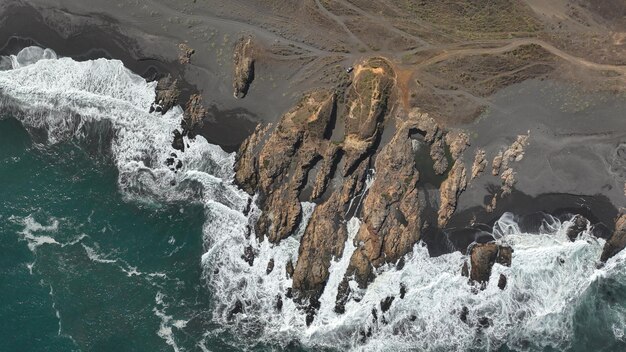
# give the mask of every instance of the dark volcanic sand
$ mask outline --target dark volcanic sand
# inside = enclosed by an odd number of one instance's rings
[[[519,213],[539,211],[553,212],[561,208],[574,208],[587,209],[603,222],[612,227],[616,209],[626,205],[624,186],[626,179],[626,122],[624,112],[626,108],[626,97],[620,94],[606,93],[587,93],[578,87],[561,82],[546,80],[531,80],[503,89],[492,98],[492,106],[475,123],[463,127],[470,132],[472,146],[468,151],[465,162],[469,172],[476,147],[485,149],[488,164],[483,176],[471,182],[466,191],[461,195],[455,218],[451,223],[457,225],[472,218],[461,214],[476,214],[482,219],[496,219],[504,210]],[[494,156],[513,142],[516,136],[529,132],[530,136],[523,161],[511,163],[516,175],[515,193],[507,199],[498,199],[498,210],[490,215],[476,207],[490,202],[492,193],[502,185],[499,177],[491,176],[491,167]]]
[[[11,6],[4,10],[0,27],[0,55],[17,54],[22,48],[33,45],[52,49],[60,56],[72,57],[77,60],[88,60],[100,58],[117,59],[123,62],[126,67],[150,81],[168,74],[179,78],[179,87],[181,94],[179,104],[183,107],[190,95],[198,91],[197,87],[184,80],[185,67],[176,61],[167,61],[162,58],[142,56],[141,44],[118,31],[117,23],[114,19],[99,15],[93,15],[89,21],[95,24],[81,24],[80,29],[75,29],[76,34],[67,37],[63,36],[48,25],[40,13],[30,5]],[[258,117],[243,108],[221,110],[209,101],[207,109],[208,117],[199,133],[211,143],[219,145],[229,152],[236,150],[241,142],[253,131]]]

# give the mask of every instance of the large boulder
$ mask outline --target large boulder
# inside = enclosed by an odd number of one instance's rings
[[[254,79],[255,70],[254,66],[255,62],[254,53],[254,48],[252,42],[252,38],[241,37],[235,45],[233,55],[233,67],[234,65],[233,81],[234,97],[238,99],[243,98],[247,95],[250,85]]]
[[[487,283],[491,275],[491,271],[494,264],[497,263],[506,266],[510,266],[512,261],[512,253],[513,251],[511,247],[500,245],[494,242],[488,243],[480,243],[476,244],[469,249],[470,255],[470,279],[483,285]]]

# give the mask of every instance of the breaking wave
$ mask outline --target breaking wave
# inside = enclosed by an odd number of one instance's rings
[[[0,71],[0,110],[9,111],[34,135],[43,135],[44,143],[57,143],[71,139],[90,139],[95,130],[110,137],[111,155],[119,171],[118,185],[129,199],[155,201],[194,201],[204,205],[206,218],[203,230],[206,253],[202,258],[204,274],[214,298],[213,320],[235,331],[244,346],[251,343],[286,345],[295,341],[306,346],[358,350],[413,350],[436,351],[510,348],[518,350],[568,349],[579,330],[575,320],[582,314],[603,314],[602,326],[606,326],[614,340],[623,340],[625,335],[626,307],[611,301],[598,309],[600,292],[610,283],[615,290],[626,288],[626,254],[622,252],[613,258],[602,268],[595,268],[604,242],[585,232],[573,243],[564,234],[570,222],[547,222],[538,235],[522,233],[507,213],[493,227],[497,241],[511,245],[514,250],[511,268],[495,264],[491,278],[504,274],[508,279],[505,290],[498,288],[496,279],[491,279],[484,290],[470,284],[460,273],[466,257],[458,252],[431,258],[421,242],[407,255],[402,270],[390,265],[378,269],[377,277],[367,290],[360,291],[354,281],[350,283],[355,298],[346,303],[344,315],[333,312],[334,298],[354,247],[352,241],[360,223],[357,217],[347,222],[349,237],[342,257],[333,259],[328,283],[320,299],[320,308],[312,324],[307,327],[304,311],[287,296],[292,280],[285,275],[285,265],[297,259],[300,238],[315,207],[313,203],[302,203],[304,220],[295,233],[277,245],[258,240],[253,226],[260,212],[254,205],[246,212],[250,197],[233,184],[234,157],[201,137],[185,139],[185,153],[172,149],[172,132],[180,126],[182,111],[178,106],[164,114],[148,112],[155,98],[155,85],[126,69],[120,61],[103,59],[79,62],[59,57],[51,50],[30,47],[10,59],[11,69]],[[163,321],[159,334],[175,349],[180,349],[170,326],[183,323],[163,314],[164,300],[157,294],[156,301],[160,308],[154,311]],[[23,235],[30,245],[56,244],[51,237],[37,236],[26,230]],[[183,166],[177,170],[168,167],[168,157],[180,160]],[[93,261],[104,261],[91,248],[84,247]],[[39,226],[38,231],[57,231],[54,222],[47,227]],[[247,249],[254,253],[252,264],[245,260]]]

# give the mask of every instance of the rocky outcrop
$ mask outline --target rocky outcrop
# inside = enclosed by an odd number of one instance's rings
[[[470,261],[470,266],[469,275],[470,279],[483,285],[487,283],[491,275],[492,266],[496,263],[506,266],[510,266],[512,261],[512,248],[507,246],[500,245],[493,242],[488,243],[482,243],[476,244],[469,249]]]
[[[492,175],[494,176],[498,176],[500,172],[502,166],[503,154],[504,153],[500,152],[494,157],[492,164]]]
[[[493,194],[490,202],[484,206],[487,212],[493,212],[497,206],[498,192],[501,199],[511,193],[516,182],[515,174],[516,174],[511,164],[513,162],[518,162],[522,160],[524,156],[526,146],[528,145],[528,140],[530,135],[530,131],[525,135],[518,135],[516,139],[506,150],[498,152],[498,153],[494,158],[492,164],[492,176],[500,176],[500,178],[502,183],[500,191]]]
[[[448,222],[456,209],[458,198],[467,186],[466,168],[462,159],[457,159],[449,172],[447,179],[441,184],[440,191],[440,207],[438,213],[438,224],[440,228],[443,228]]]
[[[358,197],[363,191],[372,156],[376,150],[382,130],[382,123],[388,114],[388,106],[393,87],[393,71],[385,59],[373,58],[356,67],[354,81],[346,95],[345,110],[343,117],[345,136],[340,146],[341,150],[327,150],[324,161],[317,178],[315,195],[319,196],[328,181],[330,173],[340,157],[343,166],[340,171],[341,184],[333,190],[329,198],[315,209],[301,241],[298,260],[295,269],[293,281],[293,288],[299,291],[301,296],[314,297],[320,293],[329,275],[328,269],[332,258],[341,256],[347,236],[346,221],[357,211]]]
[[[190,47],[187,43],[182,43],[178,45],[179,51],[179,55],[178,59],[180,64],[188,64],[191,62],[191,58],[195,51],[194,49]]]
[[[182,136],[181,132],[176,129],[176,130],[173,131],[173,136],[172,147],[177,150],[184,151],[185,148],[183,134]]]
[[[514,185],[516,181],[515,177],[515,173],[512,168],[506,168],[502,173],[500,177],[502,181],[501,196],[502,197],[503,197],[511,193]]]
[[[233,77],[233,81],[234,97],[239,99],[245,97],[254,78],[255,70],[254,64],[255,66],[254,50],[252,42],[252,38],[241,37],[235,45],[233,55],[233,64],[234,68]]]
[[[420,204],[417,186],[419,175],[412,152],[412,146],[410,138],[410,129],[415,126],[410,122],[399,128],[391,141],[382,148],[375,161],[376,176],[363,202],[362,217],[362,224],[359,229],[356,240],[359,245],[353,254],[347,276],[354,275],[361,286],[365,286],[372,277],[372,269],[380,266],[385,263],[396,262],[400,257],[409,252],[420,237]]]
[[[334,91],[321,88],[308,93],[273,126],[260,127],[240,146],[235,165],[235,180],[248,194],[258,193],[258,205],[262,211],[256,223],[256,235],[276,243],[293,234],[302,221],[301,201],[313,201],[317,203],[301,238],[297,261],[288,265],[285,271],[292,279],[291,297],[306,306],[307,324],[313,320],[320,295],[328,279],[331,261],[342,256],[348,235],[347,222],[356,215],[362,222],[355,230],[354,251],[336,297],[335,311],[341,313],[351,296],[349,281],[354,277],[363,288],[375,277],[375,269],[386,264],[401,263],[404,255],[410,252],[421,235],[423,206],[418,185],[420,175],[413,143],[416,138],[429,147],[435,173],[441,175],[448,171],[449,154],[455,163],[442,186],[446,207],[441,213],[442,223],[447,222],[456,206],[456,199],[467,183],[466,171],[461,156],[469,144],[469,137],[461,131],[446,135],[433,119],[415,109],[406,114],[395,114],[392,104],[395,90],[395,74],[390,64],[382,58],[371,58],[355,66],[353,81],[340,103]],[[390,140],[380,146],[383,128],[390,128]],[[336,120],[343,124],[342,128],[335,128]]]
[[[251,193],[256,189],[260,192],[263,212],[256,224],[256,233],[262,236],[267,236],[271,242],[277,242],[293,233],[301,219],[302,211],[299,198],[300,193],[308,180],[308,173],[326,152],[326,148],[331,148],[331,143],[325,138],[330,125],[334,118],[336,107],[336,97],[334,93],[326,90],[317,90],[306,95],[297,105],[284,115],[272,133],[267,136],[265,130],[259,129],[242,145],[236,165],[236,180],[245,189]]]
[[[186,106],[182,123],[183,131],[186,133],[193,131],[202,126],[203,121],[207,113],[207,112],[203,105],[203,97],[199,94],[193,94],[189,99]]]
[[[455,160],[459,159],[464,151],[465,151],[470,144],[469,140],[469,136],[464,132],[455,130],[448,132],[445,136],[445,141],[449,148],[452,158]]]
[[[155,88],[156,94],[155,101],[152,105],[150,109],[150,113],[155,111],[164,114],[173,107],[177,105],[180,94],[178,87],[178,80],[174,79],[169,74],[161,78],[157,83],[156,90]]]
[[[525,135],[518,135],[516,139],[507,150],[503,153],[502,168],[505,170],[509,168],[509,163],[514,161],[518,162],[522,160],[524,156],[526,146],[527,146],[530,135],[530,131]]]
[[[471,179],[473,180],[481,175],[484,171],[487,165],[486,155],[485,151],[481,149],[477,149],[472,167],[472,174]]]
[[[580,234],[584,232],[587,228],[588,224],[588,220],[584,216],[580,215],[575,215],[572,219],[569,227],[567,228],[566,233],[567,236],[572,242],[576,240]]]
[[[258,185],[258,152],[257,148],[262,145],[268,131],[271,127],[271,123],[265,126],[258,124],[251,136],[246,139],[242,144],[237,154],[234,167],[235,173],[235,180],[243,190],[252,195],[255,193]]]
[[[600,261],[605,262],[618,253],[626,247],[626,213],[622,213],[618,219],[616,220],[615,229],[611,237],[606,242],[601,255]]]
[[[386,60],[379,58],[372,58],[362,65],[357,66],[353,83],[347,94],[346,110],[344,115],[345,127],[345,137],[343,143],[345,165],[342,171],[344,177],[350,174],[363,160],[368,158],[374,152],[373,147],[377,145],[382,129],[382,123],[387,113],[389,101],[394,85],[394,72]]]

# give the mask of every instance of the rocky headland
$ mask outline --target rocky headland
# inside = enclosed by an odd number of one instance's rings
[[[117,58],[149,80],[157,80],[153,111],[164,113],[180,104],[185,112],[179,129],[172,131],[172,147],[184,153],[184,137],[202,137],[236,154],[234,182],[252,197],[256,195],[260,215],[247,234],[277,245],[305,226],[296,259],[276,268],[273,259],[264,264],[268,275],[278,270],[291,279],[290,297],[305,309],[308,325],[315,319],[320,297],[328,281],[332,262],[342,256],[350,236],[347,224],[354,216],[361,220],[352,242],[355,248],[336,296],[334,312],[343,313],[347,301],[359,299],[359,290],[366,290],[382,267],[403,267],[404,259],[421,241],[433,256],[458,251],[468,258],[457,274],[468,276],[470,284],[482,289],[490,279],[493,265],[516,266],[514,252],[492,233],[494,222],[506,212],[513,212],[522,232],[537,233],[553,219],[572,222],[566,235],[574,241],[584,232],[607,241],[598,263],[606,262],[626,246],[626,194],[626,127],[621,116],[626,78],[626,22],[610,13],[625,11],[616,0],[603,7],[591,6],[591,1],[574,1],[560,14],[536,1],[496,1],[501,11],[484,12],[470,1],[450,2],[315,1],[289,2],[291,6],[277,6],[271,0],[244,3],[148,1],[150,6],[123,5],[133,11],[105,6],[99,1],[32,1],[33,5],[12,0],[0,7],[10,13],[2,28],[21,29],[23,37],[9,36],[1,51],[6,55],[29,43],[52,47],[61,54],[86,59],[101,57]],[[91,48],[93,40],[70,42],[76,33],[100,24],[109,23],[101,29],[101,48]],[[560,99],[553,110],[534,102],[552,94]],[[302,201],[316,204],[308,223],[304,223]],[[519,100],[541,108],[518,111],[509,107]],[[15,19],[17,15],[29,15],[37,34]],[[245,247],[243,259],[252,266],[255,259],[254,247]],[[498,288],[507,289],[507,276],[498,277]],[[394,297],[380,305],[389,308]],[[95,11],[103,16],[84,17]],[[243,310],[240,301],[233,314]]]

